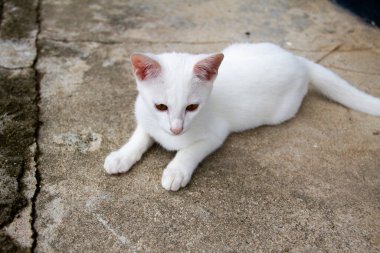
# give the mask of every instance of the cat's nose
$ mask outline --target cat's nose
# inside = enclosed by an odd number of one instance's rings
[[[174,119],[171,123],[170,131],[175,135],[179,135],[183,130],[183,120],[176,118],[178,119]]]
[[[183,130],[182,126],[181,128],[170,128],[170,131],[175,135],[179,135]]]

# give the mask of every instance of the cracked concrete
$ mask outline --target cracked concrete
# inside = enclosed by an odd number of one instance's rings
[[[37,125],[37,104],[36,75],[33,65],[36,58],[36,47],[35,43],[38,29],[36,17],[37,1],[1,1],[0,46],[0,154],[1,193],[0,198],[1,213],[0,226],[0,252],[29,252],[34,242],[32,224],[32,200],[36,187],[36,179],[35,175],[36,167],[35,161],[36,151],[36,143],[35,136]]]
[[[233,42],[250,42],[271,41],[328,67],[363,90],[380,97],[380,31],[363,23],[355,17],[327,1],[286,0],[254,1],[123,1],[119,0],[71,1],[43,0],[39,1],[5,1],[0,1],[2,7],[0,29],[0,102],[9,103],[8,95],[24,87],[29,87],[11,98],[19,106],[1,106],[6,110],[0,116],[1,144],[21,140],[2,133],[9,130],[20,134],[26,141],[8,152],[9,144],[0,146],[2,165],[6,153],[18,163],[6,169],[11,187],[7,188],[14,199],[8,206],[16,210],[0,231],[1,250],[12,252],[203,252],[378,252],[380,248],[380,134],[380,119],[344,108],[311,90],[296,118],[279,126],[264,127],[230,136],[222,148],[202,162],[189,186],[176,193],[165,192],[160,185],[162,170],[174,155],[155,145],[129,173],[115,177],[105,176],[102,166],[105,156],[125,142],[134,129],[133,105],[136,93],[128,56],[135,51],[161,52],[165,51],[216,52]],[[37,100],[39,109],[37,126]]]
[[[37,110],[35,102],[36,92],[35,74],[33,69],[27,68],[20,70],[0,70],[0,140],[1,138],[0,151],[1,196],[0,200],[1,212],[0,218],[1,224],[1,240],[4,233],[14,238],[17,245],[12,247],[28,248],[32,246],[31,213],[31,199],[34,193],[35,185],[34,175],[35,167],[34,161],[35,153],[35,141],[34,136],[37,123]]]

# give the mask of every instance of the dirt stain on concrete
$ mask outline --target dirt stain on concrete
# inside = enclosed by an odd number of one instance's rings
[[[31,1],[21,0],[13,0],[11,1],[1,1],[0,4],[2,7],[3,14],[0,19],[1,23],[0,36],[3,40],[17,40],[22,39],[29,38],[32,31],[36,29],[36,6]]]
[[[36,97],[34,73],[33,69],[15,70],[0,70],[0,182],[1,186],[0,195],[0,228],[10,223],[21,209],[25,207],[27,203],[26,197],[22,195],[22,186],[20,182],[26,161],[25,158],[28,147],[33,144],[35,131],[37,124],[37,108],[35,102]],[[0,251],[10,249],[20,248],[13,242],[9,241],[6,236],[0,235],[1,244]]]

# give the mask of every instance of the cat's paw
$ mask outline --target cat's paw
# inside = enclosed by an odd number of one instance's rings
[[[162,183],[163,188],[167,189],[165,190],[175,191],[179,190],[181,187],[185,187],[189,182],[191,178],[192,174],[187,170],[181,167],[177,167],[171,166],[170,165],[164,170],[163,174],[161,183]]]
[[[106,157],[104,165],[104,170],[105,168],[106,173],[111,174],[123,173],[128,171],[136,161],[134,157],[119,151],[116,151],[111,153]]]

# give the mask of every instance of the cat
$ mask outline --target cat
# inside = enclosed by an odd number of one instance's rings
[[[122,173],[127,171],[139,160],[144,153],[156,141],[166,149],[179,151],[163,172],[161,183],[166,190],[176,191],[188,184],[196,167],[207,156],[220,147],[230,133],[242,131],[264,125],[276,125],[288,120],[295,116],[307,91],[309,81],[323,94],[329,98],[355,110],[380,117],[380,100],[359,90],[329,70],[304,58],[294,55],[278,46],[268,43],[246,44],[233,44],[217,54],[200,54],[196,55],[184,53],[142,54],[132,54],[131,61],[137,85],[138,94],[135,105],[135,112],[137,126],[129,141],[118,150],[111,153],[105,159],[104,168],[108,174]]]

